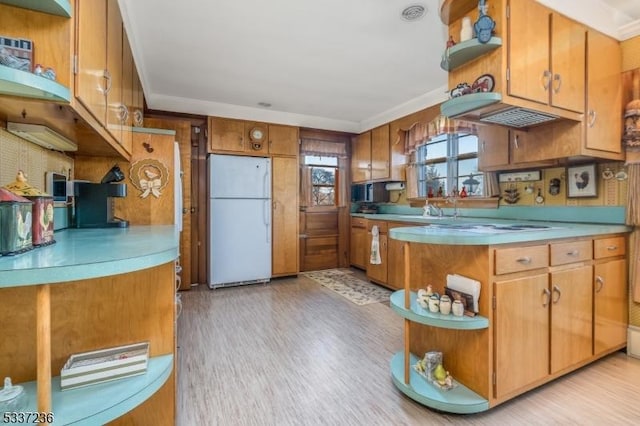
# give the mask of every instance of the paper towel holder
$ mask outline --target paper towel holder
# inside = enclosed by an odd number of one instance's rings
[[[390,182],[385,185],[385,189],[390,191],[391,190],[404,190],[406,185],[405,184],[404,182]]]

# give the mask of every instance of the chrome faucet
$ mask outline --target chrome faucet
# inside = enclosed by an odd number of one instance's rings
[[[430,203],[428,205],[428,214],[431,216],[437,216],[440,218],[444,217],[443,216],[443,209],[434,204]],[[435,211],[435,215],[434,213]]]
[[[453,214],[453,218],[454,220],[458,218],[459,214],[457,206],[457,197],[453,196],[451,196],[446,198],[446,202],[449,203],[453,204],[454,211]]]

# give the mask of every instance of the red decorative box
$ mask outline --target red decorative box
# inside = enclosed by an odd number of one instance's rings
[[[54,243],[54,223],[53,196],[26,196],[24,197],[33,202],[32,211],[33,220],[32,225],[32,241],[34,246],[40,246]]]

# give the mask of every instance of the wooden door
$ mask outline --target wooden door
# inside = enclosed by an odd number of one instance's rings
[[[627,271],[625,258],[595,265],[594,272],[594,355],[601,354],[612,349],[623,346],[627,340],[628,305]]]
[[[298,128],[289,126],[279,125],[269,125],[268,131],[269,137],[269,154],[284,155],[297,156],[299,152],[299,135]]]
[[[302,258],[300,268],[302,271],[306,271],[335,268],[338,266],[338,248],[339,238],[338,209],[334,208],[308,208],[305,213],[303,235],[300,249]]]
[[[350,243],[350,264],[362,269],[366,269],[367,265],[367,261],[366,257],[368,253],[367,246],[367,230],[363,227],[357,227],[351,226]]]
[[[389,124],[376,128],[371,131],[371,180],[382,179],[388,179],[390,176],[390,143]]]
[[[594,30],[589,30],[587,36],[587,102],[585,122],[586,148],[611,152],[620,153],[622,145],[618,136],[622,134],[621,127],[621,110],[615,106],[622,105],[621,54],[620,42]]]
[[[550,290],[552,295],[551,312],[551,352],[550,373],[553,374],[587,359],[591,356],[592,352],[592,269],[589,265],[577,268],[551,273],[550,278]]]
[[[130,154],[132,149],[132,133],[131,128],[133,124],[134,96],[134,78],[133,73],[134,65],[132,53],[126,32],[123,29],[123,45],[122,74],[122,102],[126,110],[125,119],[123,124],[121,144],[126,151]]]
[[[549,369],[549,311],[550,295],[548,295],[548,274],[539,274],[526,277],[496,282],[494,286],[494,293],[496,298],[494,319],[495,347],[494,370],[496,374],[495,389],[495,397],[500,398],[515,394],[532,383],[547,376]]]
[[[509,95],[526,99],[545,104],[549,103],[549,93],[548,88],[551,81],[549,58],[549,31],[548,26],[550,11],[540,4],[534,1],[510,0],[509,5],[508,34],[507,42],[508,50],[508,64],[509,72],[508,91]]]
[[[273,157],[272,162],[272,203],[273,207],[272,214],[272,233],[273,237],[272,248],[272,276],[295,275],[299,272],[298,233],[298,163],[297,158],[291,158]]]
[[[210,149],[216,151],[243,152],[245,143],[244,138],[244,133],[245,127],[243,121],[213,117],[209,117],[209,127]]]
[[[352,142],[351,165],[351,172],[352,182],[364,182],[371,179],[371,132],[367,132],[355,137]]]
[[[508,128],[500,126],[493,126],[478,126],[478,166],[479,170],[493,170],[497,167],[504,166],[508,166],[509,162],[509,132]]]
[[[76,2],[76,10],[77,46],[76,50],[77,60],[77,75],[75,81],[75,95],[78,100],[94,117],[100,123],[104,125],[106,121],[106,100],[105,91],[107,84],[105,77],[106,64],[107,12],[107,0]]]
[[[125,114],[124,114],[123,91],[123,25],[117,0],[107,0],[107,68],[110,79],[107,92],[107,129],[117,142],[121,143]]]
[[[582,25],[554,12],[551,16],[551,69],[553,74],[551,86],[551,105],[576,112],[583,112],[585,103],[585,58],[586,28]]]

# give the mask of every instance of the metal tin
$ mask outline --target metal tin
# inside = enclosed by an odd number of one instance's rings
[[[26,196],[24,197],[33,202],[32,211],[32,215],[33,219],[32,224],[32,242],[34,246],[41,246],[55,243],[54,242],[54,215],[53,196]]]
[[[25,198],[17,195],[3,188],[0,188],[0,255],[11,255],[23,252],[33,248],[32,239],[32,202]]]

